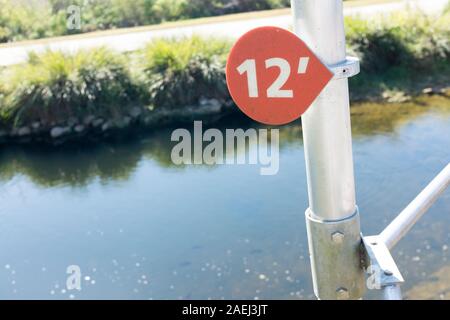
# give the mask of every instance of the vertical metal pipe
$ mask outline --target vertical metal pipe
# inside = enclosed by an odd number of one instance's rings
[[[402,296],[401,289],[399,284],[394,284],[396,285],[391,285],[383,287],[382,290],[383,296],[383,300],[402,300]]]
[[[303,134],[307,173],[309,201],[310,209],[315,218],[323,220],[339,220],[353,215],[356,211],[351,132],[349,105],[348,80],[344,78],[337,80],[332,80],[302,117]],[[300,0],[292,0],[292,6],[294,17],[294,31],[325,64],[332,65],[345,61],[346,57],[345,38],[342,0],[322,0],[318,1]]]
[[[364,273],[361,266],[360,249],[361,243],[359,217],[356,204],[353,165],[348,84],[347,78],[332,80],[302,117],[302,123],[308,187],[309,205],[306,215],[309,248],[315,294],[320,299],[360,299],[365,291]],[[342,0],[290,0],[294,18],[294,31],[326,65],[337,65],[346,61],[345,35]]]

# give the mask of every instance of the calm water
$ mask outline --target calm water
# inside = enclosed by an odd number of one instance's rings
[[[257,165],[174,167],[170,161],[170,130],[144,135],[137,139],[94,146],[76,146],[50,149],[42,148],[1,147],[0,155],[0,298],[84,299],[99,298],[151,299],[290,298],[308,299],[313,298],[304,221],[307,198],[304,158],[300,127],[295,125],[281,129],[280,171],[276,176],[261,176]],[[450,160],[450,100],[435,98],[417,105],[387,106],[362,106],[353,108],[354,152],[358,204],[361,212],[363,232],[368,235],[378,233]],[[394,252],[406,281],[404,287],[406,294],[422,282],[436,277],[433,273],[449,266],[450,224],[450,192],[447,191],[413,230],[396,248]],[[81,291],[67,291],[65,287],[68,265],[79,265],[83,277]],[[432,298],[446,297],[442,288],[430,288]],[[378,297],[373,293],[369,293],[368,298]]]

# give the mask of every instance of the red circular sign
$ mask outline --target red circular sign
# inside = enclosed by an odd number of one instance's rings
[[[265,124],[278,125],[289,123],[299,118],[307,109],[334,75],[296,35],[286,30],[275,27],[261,27],[250,31],[242,36],[233,47],[228,58],[226,69],[227,85],[233,99],[239,108],[248,116],[254,120]]]

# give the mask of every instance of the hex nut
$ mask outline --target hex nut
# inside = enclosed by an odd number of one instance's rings
[[[333,233],[332,232],[331,238],[334,243],[338,244],[342,244],[344,240],[344,234],[342,232],[338,231],[337,231]]]
[[[393,274],[393,272],[392,271],[387,269],[388,270],[384,270],[384,274],[388,276],[392,276]]]
[[[336,290],[337,294],[337,299],[340,300],[345,300],[349,299],[349,293],[347,289],[343,287],[341,287]]]

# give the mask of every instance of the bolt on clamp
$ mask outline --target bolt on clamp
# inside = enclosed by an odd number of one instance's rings
[[[352,77],[356,75],[360,72],[360,63],[359,58],[355,57],[347,56],[345,61],[332,65],[328,65],[328,68],[332,71],[334,75],[333,80],[341,79],[346,78]]]
[[[377,236],[370,236],[364,237],[362,236],[365,252],[365,265],[366,269],[369,274],[368,285],[370,289],[384,289],[390,286],[397,286],[404,282],[404,280],[389,250],[383,241]]]

